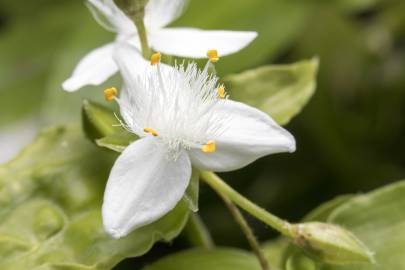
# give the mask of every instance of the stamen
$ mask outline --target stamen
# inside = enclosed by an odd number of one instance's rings
[[[155,65],[159,63],[161,59],[161,53],[159,52],[156,53],[151,56],[151,65]]]
[[[144,128],[144,132],[148,133],[156,137],[157,135],[158,137],[158,133],[154,130],[151,128]]]
[[[207,142],[208,143],[201,147],[202,152],[207,153],[212,153],[216,151],[216,145],[215,141],[211,140]]]
[[[225,88],[221,86],[221,88],[220,86],[217,90],[218,96],[222,99],[224,99],[226,95],[225,90]]]
[[[104,92],[104,96],[107,101],[112,101],[117,96],[118,92],[118,90],[114,87],[110,87],[112,88],[105,89]]]
[[[219,57],[218,52],[217,50],[208,50],[207,55],[209,59],[212,63],[215,63],[219,61]]]

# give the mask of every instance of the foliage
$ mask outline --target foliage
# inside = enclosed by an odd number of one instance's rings
[[[84,138],[78,126],[61,126],[45,130],[36,141],[26,149],[14,160],[0,167],[0,258],[0,269],[110,269],[124,258],[143,255],[151,248],[154,242],[161,240],[169,241],[178,235],[184,226],[188,216],[188,204],[182,200],[174,210],[158,221],[139,230],[120,240],[111,239],[104,231],[101,220],[101,204],[103,191],[108,174],[115,156],[106,151],[102,152]]]
[[[330,1],[262,0],[241,1],[191,0],[187,12],[172,25],[209,29],[256,30],[260,35],[253,44],[236,55],[221,58],[216,67],[233,99],[249,103],[265,111],[281,124],[288,124],[298,143],[298,152],[291,157],[278,156],[261,160],[244,170],[225,175],[235,188],[265,207],[290,220],[297,220],[316,205],[339,194],[365,191],[382,186],[404,175],[403,138],[405,127],[403,118],[405,57],[403,40],[405,36],[404,2],[400,0],[334,0]],[[103,233],[100,210],[105,182],[116,155],[137,137],[114,125],[119,123],[113,113],[117,109],[102,102],[101,88],[120,85],[116,76],[103,86],[86,88],[73,94],[62,92],[60,85],[70,74],[77,61],[92,49],[112,39],[113,35],[105,31],[92,19],[81,0],[64,0],[12,1],[0,0],[0,129],[27,119],[39,119],[43,126],[53,123],[79,122],[83,99],[98,101],[84,103],[84,125],[86,134],[96,144],[88,143],[78,126],[64,125],[46,130],[14,160],[0,167],[0,269],[110,269],[127,257],[138,257],[149,251],[155,241],[173,239],[184,228],[189,209],[198,210],[218,243],[245,247],[244,240],[205,186],[200,186],[198,175],[194,175],[185,197],[175,210],[159,221],[116,242]],[[404,183],[400,182],[363,195],[341,196],[318,207],[305,217],[304,221],[321,221],[336,224],[350,230],[375,253],[376,264],[345,266],[322,264],[307,256],[284,238],[267,242],[264,251],[274,269],[283,270],[307,269],[342,270],[402,269],[405,237],[403,233]],[[213,250],[194,249],[175,253],[147,266],[146,270],[167,269],[260,269],[253,254],[238,249],[218,248]],[[130,261],[128,269],[161,256],[161,249],[152,250],[150,257]],[[267,227],[253,223],[256,234],[263,240],[273,236]],[[92,118],[87,106],[95,106],[104,112],[104,122],[98,123],[100,114]],[[184,247],[179,239],[172,248]],[[318,58],[322,64],[318,72]]]
[[[284,267],[288,270],[310,270],[314,269],[331,270],[350,270],[354,269],[359,270],[400,269],[404,267],[404,262],[402,255],[405,249],[404,233],[404,217],[402,209],[404,208],[405,200],[405,181],[398,182],[371,192],[366,194],[340,197],[325,203],[314,210],[305,217],[304,221],[317,221],[326,222],[339,225],[351,231],[365,243],[373,253],[375,257],[375,264],[369,264],[336,265],[328,264],[322,264],[306,256],[304,252],[288,244],[285,239],[281,239],[274,243],[270,242],[264,246],[265,250],[270,255],[272,251],[282,255],[281,256],[285,260],[277,262],[279,267]]]

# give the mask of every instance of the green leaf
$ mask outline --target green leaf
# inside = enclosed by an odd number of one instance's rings
[[[121,126],[119,121],[112,110],[104,106],[97,103],[86,100],[84,99],[82,109],[82,122],[83,128],[87,137],[93,140],[116,134],[125,131]]]
[[[248,252],[240,250],[224,248],[212,250],[200,249],[199,248],[177,253],[173,255],[170,255],[144,268],[144,270],[191,270],[189,269],[198,270],[260,270],[261,268],[256,257]]]
[[[114,152],[102,151],[85,139],[78,126],[61,126],[45,130],[33,144],[28,147],[13,161],[0,167],[0,270],[29,269],[67,269],[71,270],[88,269],[110,269],[124,258],[140,256],[147,252],[157,240],[169,241],[178,235],[186,223],[189,211],[187,202],[183,199],[173,211],[154,223],[136,230],[127,237],[115,241],[104,232],[101,219],[101,203],[106,180],[116,156]]]
[[[121,152],[124,151],[127,146],[131,143],[139,139],[139,137],[133,133],[129,132],[125,130],[122,130],[122,131],[109,135],[100,139],[96,140],[96,144],[101,147],[104,147],[117,152]]]
[[[330,208],[329,213],[325,219],[324,211],[314,210],[321,214],[320,217],[329,223],[337,224],[351,231],[374,252],[376,264],[372,265],[366,264],[358,264],[346,266],[340,266],[323,264],[317,269],[326,270],[372,270],[401,269],[405,269],[405,261],[403,257],[405,250],[405,225],[404,221],[405,197],[405,181],[401,181],[376,190],[367,194],[355,196],[346,200],[347,202],[337,203],[335,208]],[[301,268],[290,268],[293,270],[301,270]],[[317,219],[316,215],[312,215],[313,220]],[[306,256],[301,253],[299,256]]]
[[[341,195],[321,205],[314,210],[310,212],[307,216],[304,217],[303,221],[311,221],[315,220],[317,221],[326,222],[330,213],[338,207],[346,202],[351,198],[353,198],[353,195]]]
[[[315,90],[316,84],[316,77],[319,60],[315,58],[314,59],[300,62],[288,65],[278,65],[266,66],[251,70],[238,74],[226,76],[224,82],[232,99],[246,103],[252,106],[256,107],[272,116],[279,124],[284,125],[288,123],[294,116],[298,114],[311,98]]]

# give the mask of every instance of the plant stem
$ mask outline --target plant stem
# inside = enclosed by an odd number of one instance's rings
[[[133,20],[136,27],[137,28],[140,41],[141,45],[142,54],[145,59],[149,59],[151,57],[152,53],[152,52],[149,46],[148,41],[146,28],[143,19],[144,16],[135,15],[137,16],[133,16]]]
[[[253,216],[265,223],[285,236],[293,238],[297,235],[292,229],[292,225],[286,221],[281,219],[274,215],[268,212],[264,209],[258,206],[244,197],[228,185],[218,176],[214,172],[202,171],[200,177],[218,193],[225,197],[249,213]]]
[[[212,249],[215,245],[208,230],[199,215],[195,213],[191,213],[188,221],[185,228],[185,233],[188,239],[191,243],[192,245],[197,246],[203,247],[208,249]]]
[[[270,270],[270,267],[268,262],[264,255],[256,238],[254,235],[252,230],[244,217],[240,211],[235,204],[232,203],[229,199],[222,195],[223,194],[218,193],[225,203],[227,207],[232,215],[234,219],[238,224],[245,235],[262,268],[264,270]]]

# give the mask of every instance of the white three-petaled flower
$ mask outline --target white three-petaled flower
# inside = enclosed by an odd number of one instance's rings
[[[257,36],[257,32],[225,31],[205,31],[193,28],[163,28],[180,16],[183,10],[186,0],[150,0],[145,8],[145,24],[150,45],[153,49],[169,55],[194,58],[204,58],[206,51],[215,48],[222,56],[237,52],[246,46]],[[139,50],[140,46],[136,28],[129,18],[118,8],[112,0],[88,0],[89,3],[97,20],[106,28],[117,33],[116,41],[96,49],[83,58],[79,63],[75,69],[72,76],[63,83],[63,88],[67,91],[75,91],[86,85],[98,85],[102,83],[118,71],[118,67],[112,58],[116,42],[127,42]],[[100,11],[105,18],[104,20],[99,16]],[[136,67],[137,63],[132,64]]]
[[[245,104],[229,100],[223,90],[222,86],[217,84],[217,78],[208,74],[207,69],[199,70],[194,62],[185,67],[181,65],[174,68],[162,65],[150,66],[146,73],[140,76],[130,69],[133,59],[124,49],[121,57],[117,55],[126,86],[120,98],[115,98],[119,105],[124,126],[130,131],[138,135],[140,139],[129,145],[117,159],[111,171],[105,192],[102,212],[104,226],[107,232],[115,238],[123,237],[133,230],[158,219],[174,208],[184,194],[189,182],[193,166],[199,169],[220,172],[233,170],[243,167],[261,157],[277,152],[293,152],[295,148],[295,141],[292,135],[280,126],[266,114]]]

